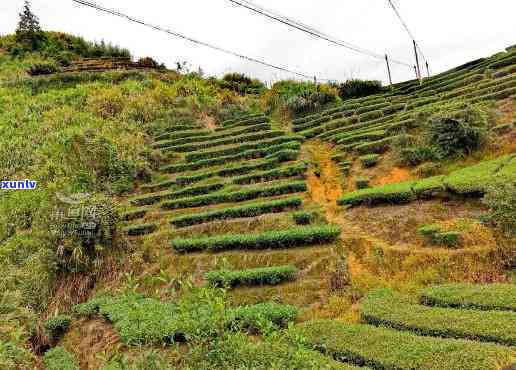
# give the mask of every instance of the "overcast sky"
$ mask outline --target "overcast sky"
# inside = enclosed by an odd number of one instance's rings
[[[387,79],[385,62],[347,50],[288,27],[234,5],[229,0],[91,0],[105,7],[117,9],[121,12],[242,54],[321,78],[344,80],[348,78]],[[473,1],[469,0],[396,0],[399,10],[418,40],[433,72],[437,73],[474,59],[491,55],[516,42],[516,0]],[[267,81],[289,78],[291,75],[248,62],[156,31],[85,7],[68,0],[32,0],[33,10],[39,17],[43,28],[80,35],[91,41],[105,40],[127,48],[137,57],[150,56],[172,67],[177,60],[187,60],[194,70],[200,66],[208,75],[219,75],[232,71],[242,72]],[[411,41],[386,0],[281,0],[254,0],[258,4],[286,15],[345,41],[382,54],[387,53],[393,58],[414,64],[414,56]],[[23,0],[0,0],[0,34],[12,33],[16,27]],[[407,67],[392,65],[394,82],[414,78],[414,72]]]

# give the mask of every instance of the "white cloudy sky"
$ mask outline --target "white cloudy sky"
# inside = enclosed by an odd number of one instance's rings
[[[344,80],[351,77],[387,80],[385,63],[330,44],[231,4],[228,0],[92,0],[97,3],[207,42],[250,56],[321,78]],[[516,0],[432,0],[395,0],[416,37],[430,63],[433,72],[440,72],[476,58],[490,55],[516,43]],[[149,55],[171,67],[178,60],[187,60],[195,69],[200,65],[207,74],[218,75],[231,71],[239,71],[270,81],[292,77],[286,74],[175,38],[113,16],[102,14],[74,3],[70,0],[33,0],[33,9],[38,16],[44,29],[62,31],[80,35],[90,40],[106,40],[128,48],[137,57]],[[415,63],[410,40],[386,0],[281,0],[254,0],[260,5],[277,11],[343,40],[380,53],[388,53],[392,58]],[[0,35],[14,31],[23,0],[0,0]],[[394,82],[413,78],[414,72],[406,67],[392,66]]]

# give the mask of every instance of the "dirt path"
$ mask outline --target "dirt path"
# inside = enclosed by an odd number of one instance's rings
[[[322,206],[328,221],[342,227],[343,233],[347,234],[352,233],[356,236],[357,234],[365,236],[362,230],[350,220],[347,219],[341,207],[337,206],[337,202],[344,192],[341,182],[343,180],[339,169],[336,163],[332,161],[331,147],[326,143],[319,141],[304,143],[303,150],[315,166],[315,170],[319,170],[318,176],[313,169],[308,171],[307,177],[308,191],[312,201]]]

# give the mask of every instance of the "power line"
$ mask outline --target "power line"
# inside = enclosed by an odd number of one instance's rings
[[[174,36],[196,44],[216,50],[223,53],[238,57],[242,59],[263,65],[280,71],[289,73],[308,79],[313,79],[313,76],[298,72],[251,57],[246,56],[223,48],[218,46],[195,39],[174,31],[160,27],[132,17],[112,9],[106,8],[92,2],[84,0],[71,0],[74,2],[94,9],[100,11],[129,20],[129,21],[143,25],[151,28]],[[330,81],[327,79],[319,79],[321,80]]]
[[[298,21],[280,14],[269,9],[264,8],[248,0],[227,0],[232,3],[250,10],[256,13],[284,24],[311,35],[325,40],[331,43],[348,49],[380,60],[384,60],[384,55],[360,47],[344,41],[324,33],[310,26],[308,26]],[[393,63],[412,68],[412,65],[395,59],[390,59]]]
[[[425,62],[427,62],[427,60],[420,47],[414,35],[401,15],[401,14],[395,5],[392,0],[388,0],[389,3],[391,7],[400,21],[404,29],[405,29],[409,36],[416,44],[417,49],[419,53],[422,57]]]

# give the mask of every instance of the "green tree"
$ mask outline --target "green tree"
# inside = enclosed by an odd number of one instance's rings
[[[22,13],[20,13],[20,18],[18,26],[16,30],[16,40],[21,43],[29,47],[33,50],[37,49],[42,36],[42,31],[40,26],[38,17],[31,11],[31,6],[30,1],[26,0],[24,6]]]

